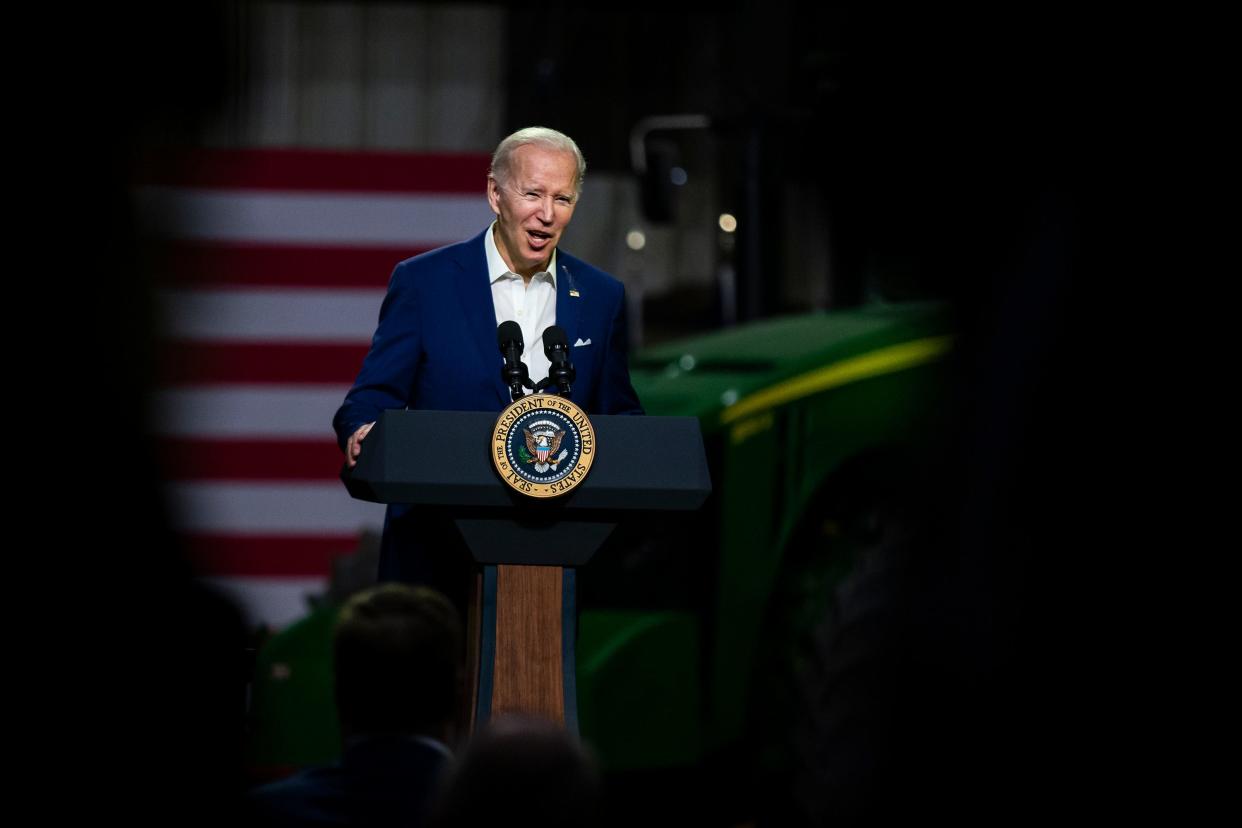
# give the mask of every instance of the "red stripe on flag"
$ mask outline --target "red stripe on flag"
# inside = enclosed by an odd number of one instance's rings
[[[331,536],[260,536],[192,535],[185,538],[190,562],[199,575],[233,576],[318,577],[330,575],[333,559],[354,553],[359,541],[356,534]]]
[[[161,345],[160,385],[191,384],[268,384],[275,383],[352,385],[368,350],[368,344],[229,343],[172,341]]]
[[[324,481],[336,479],[343,461],[343,454],[330,436],[323,440],[193,439],[164,438],[160,440],[159,447],[167,478],[175,480]],[[325,423],[325,432],[330,431]]]
[[[484,194],[490,159],[489,155],[474,153],[422,153],[307,150],[303,149],[255,150],[204,149],[186,151],[157,158],[148,158],[138,176],[140,184],[202,188],[289,190],[312,191]]]
[[[210,286],[290,287],[376,289],[386,288],[390,274],[397,263],[432,247],[302,247],[258,244],[174,242],[163,248],[164,261],[160,269],[163,286],[187,287]]]

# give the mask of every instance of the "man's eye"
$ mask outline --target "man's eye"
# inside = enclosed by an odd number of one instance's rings
[[[563,206],[568,206],[572,203],[572,199],[562,196],[556,199],[557,203]]]

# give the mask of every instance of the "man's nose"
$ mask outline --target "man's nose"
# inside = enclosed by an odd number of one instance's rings
[[[540,199],[538,211],[538,217],[543,223],[548,224],[552,223],[554,216],[554,201],[550,196]]]

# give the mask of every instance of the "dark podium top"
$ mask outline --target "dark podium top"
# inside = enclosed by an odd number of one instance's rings
[[[587,511],[690,511],[700,507],[710,492],[711,485],[698,420],[692,417],[592,416],[597,454],[587,478],[566,496],[542,500],[524,497],[503,484],[492,462],[490,438],[498,417],[497,413],[391,410],[385,411],[365,441],[356,467],[342,471],[342,479],[352,497],[373,502],[446,506],[454,514],[515,516],[514,510],[541,512],[545,509],[568,512],[562,517],[587,519]]]

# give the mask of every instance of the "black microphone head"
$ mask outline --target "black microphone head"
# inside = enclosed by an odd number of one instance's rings
[[[568,350],[568,345],[567,336],[564,330],[560,327],[556,325],[552,325],[543,332],[543,340],[545,352],[550,354],[554,350]]]
[[[524,350],[524,344],[522,332],[520,326],[515,321],[509,320],[499,324],[497,331],[498,345],[503,353],[510,345],[515,346],[519,353]]]

